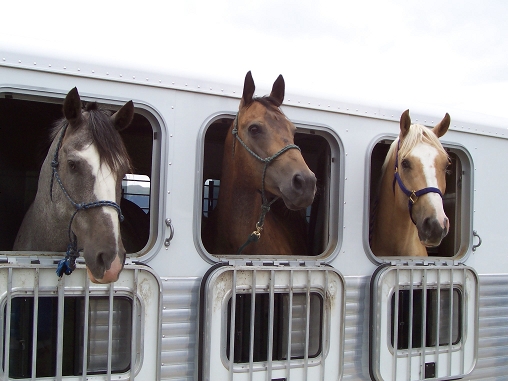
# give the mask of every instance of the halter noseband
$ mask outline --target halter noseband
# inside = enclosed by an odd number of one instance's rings
[[[107,206],[115,208],[118,214],[120,222],[124,221],[124,217],[118,204],[112,201],[100,201],[85,203],[76,203],[69,195],[64,186],[58,173],[58,165],[59,167],[58,155],[68,124],[63,127],[51,165],[53,173],[50,184],[50,197],[52,201],[52,197],[53,179],[57,179],[56,180],[64,194],[71,204],[74,206],[75,210],[70,219],[68,227],[69,244],[68,245],[65,258],[59,261],[56,272],[59,277],[62,277],[64,273],[69,276],[76,267],[75,261],[79,256],[79,252],[77,248],[77,237],[72,231],[71,226],[74,218],[80,210],[85,210],[97,207]]]
[[[251,149],[247,145],[238,135],[238,113],[235,118],[232,133],[233,135],[247,151],[250,154],[258,160],[264,163],[262,178],[261,194],[262,196],[261,215],[256,225],[256,230],[251,233],[245,243],[238,249],[237,254],[241,254],[244,248],[252,242],[257,242],[260,238],[263,227],[266,214],[270,211],[271,205],[280,197],[276,197],[270,201],[267,200],[265,192],[265,178],[268,165],[272,163],[275,159],[290,149],[297,149],[301,151],[298,145],[292,144],[287,145],[273,155],[264,159],[257,154]],[[233,141],[233,156],[234,154],[235,145]]]
[[[405,195],[408,196],[408,205],[409,215],[412,222],[417,225],[412,216],[412,209],[414,204],[418,201],[419,197],[428,193],[435,193],[439,194],[441,198],[443,197],[442,192],[438,188],[434,187],[428,187],[421,189],[417,191],[413,190],[411,191],[407,189],[402,180],[399,174],[398,169],[398,155],[400,147],[400,138],[399,140],[395,159],[394,178],[392,186],[394,193],[395,191],[395,182],[397,182],[400,188]]]

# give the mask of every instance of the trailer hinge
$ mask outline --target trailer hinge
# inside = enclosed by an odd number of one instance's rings
[[[288,267],[320,267],[324,265],[324,262],[320,261],[310,260],[294,260],[276,259],[278,260],[270,259],[254,259],[256,260],[248,259],[237,259],[223,258],[220,262],[232,266],[252,266],[261,267],[265,266]]]
[[[410,258],[391,260],[389,261],[390,265],[395,266],[445,266],[449,267],[453,266],[457,266],[461,264],[461,262],[453,259],[431,258],[425,257],[425,259],[420,259]]]

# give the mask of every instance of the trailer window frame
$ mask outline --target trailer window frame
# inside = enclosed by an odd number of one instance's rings
[[[18,193],[23,199],[16,203],[10,202],[1,202],[8,210],[1,209],[0,213],[15,217],[9,217],[9,226],[0,226],[2,232],[0,254],[13,256],[12,246],[22,220],[37,191],[37,184],[40,168],[50,143],[48,133],[56,121],[63,116],[61,109],[66,94],[58,90],[42,92],[36,89],[9,87],[0,87],[0,102],[7,102],[11,100],[18,103],[20,107],[26,109],[28,115],[32,106],[40,107],[44,110],[51,110],[40,125],[37,119],[27,126],[18,126],[14,117],[6,117],[6,125],[0,131],[5,137],[21,132],[12,132],[17,128],[24,128],[23,136],[29,136],[31,131],[37,131],[37,143],[34,136],[32,144],[36,149],[29,150],[31,156],[27,164],[20,164],[20,168],[5,167],[0,169],[0,176],[8,179],[3,182],[11,187],[20,181],[9,181],[9,179],[24,179],[25,184],[20,184],[24,190],[19,191],[13,190],[5,193],[14,194]],[[160,167],[161,145],[159,136],[162,128],[156,111],[141,103],[135,105],[135,111],[134,120],[128,128],[120,132],[132,160],[135,173],[149,177],[149,190],[148,197],[149,213],[146,213],[146,199],[142,205],[125,197],[127,202],[131,201],[132,205],[131,209],[135,209],[136,205],[148,215],[145,224],[149,224],[147,237],[144,232],[141,241],[147,240],[144,245],[138,244],[136,249],[128,252],[128,256],[138,257],[146,254],[154,245],[157,239],[158,232],[157,225],[159,211]],[[84,92],[81,96],[83,103],[96,101],[103,107],[114,112],[126,102],[115,97],[95,99]],[[33,256],[35,252],[16,251],[15,255],[24,256],[29,255]],[[14,146],[10,151],[22,151],[21,147]],[[122,189],[126,189],[126,180],[124,180]],[[145,148],[138,149],[141,141]],[[3,144],[7,144],[5,138]]]
[[[445,210],[450,221],[450,231],[438,247],[428,249],[429,257],[436,258],[452,258],[464,262],[472,251],[473,227],[473,197],[474,167],[472,157],[464,146],[442,139],[441,143],[452,160],[454,178],[447,174],[447,188],[443,198]],[[379,264],[398,258],[407,258],[411,256],[391,257],[377,257],[370,248],[370,229],[372,225],[372,211],[374,207],[377,183],[381,175],[381,167],[390,145],[398,136],[387,134],[378,136],[373,141],[367,151],[365,180],[367,185],[365,189],[364,238],[364,245],[366,253],[373,262]],[[384,153],[381,158],[377,157],[380,152]]]
[[[338,135],[330,127],[317,123],[293,121],[297,129],[296,145],[298,138],[304,139],[307,135],[310,139],[322,139],[322,143],[327,145],[329,152],[329,161],[325,174],[325,178],[321,179],[325,184],[324,189],[319,189],[322,202],[320,208],[325,209],[319,212],[325,217],[318,217],[322,226],[321,230],[315,229],[320,238],[313,241],[319,248],[310,249],[312,253],[304,258],[331,261],[339,251],[342,240],[343,229],[339,229],[343,221],[344,173],[345,154],[342,143]],[[196,247],[200,248],[200,253],[207,261],[216,262],[222,258],[249,258],[249,255],[223,254],[213,254],[209,252],[202,238],[202,231],[206,222],[203,216],[207,214],[209,205],[215,205],[214,200],[209,200],[210,196],[205,185],[213,180],[215,187],[220,181],[220,172],[222,165],[222,158],[224,147],[224,141],[229,125],[227,121],[234,121],[235,113],[219,112],[212,115],[204,121],[199,134],[196,165],[198,166],[197,170],[196,183],[200,184],[200,189],[196,192],[195,209],[195,235]],[[222,125],[222,141],[214,134],[213,142],[208,136],[215,125]],[[275,255],[256,255],[256,257],[267,259],[281,258],[289,259],[290,255],[279,256]],[[208,161],[210,157],[214,158],[213,167],[210,171]],[[207,175],[212,171],[214,176]],[[308,161],[309,167],[313,170],[312,166]],[[305,158],[305,150],[302,151]]]

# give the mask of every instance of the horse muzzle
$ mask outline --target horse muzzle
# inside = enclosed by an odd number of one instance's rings
[[[122,270],[123,270],[126,255],[124,251],[122,256],[122,253],[117,253],[109,264],[106,262],[110,262],[106,258],[112,255],[108,255],[105,253],[100,253],[96,254],[96,258],[95,263],[90,265],[86,264],[89,279],[94,283],[101,284],[105,284],[117,281]],[[86,262],[86,256],[85,258],[85,264]]]
[[[444,237],[448,234],[449,228],[449,219],[445,216],[441,221],[434,217],[429,217],[425,218],[422,222],[417,224],[418,235],[421,243],[427,247],[435,247],[439,245]]]
[[[291,210],[299,210],[310,206],[313,202],[316,191],[316,177],[312,171],[309,170],[305,172],[301,171],[293,175],[288,186],[284,186],[280,187],[281,196],[287,208]]]

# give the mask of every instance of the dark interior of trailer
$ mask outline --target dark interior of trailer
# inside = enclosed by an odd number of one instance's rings
[[[40,169],[50,146],[49,131],[62,116],[62,108],[63,98],[38,98],[12,93],[0,94],[0,251],[12,250],[13,244],[25,213],[35,197]],[[135,173],[150,178],[152,169],[153,129],[147,118],[137,112],[132,123],[127,129],[120,132],[132,160]],[[142,208],[145,214],[149,217],[149,203],[150,193],[141,196],[124,194],[124,198],[128,197],[136,203],[138,199],[143,198]],[[112,106],[102,105],[112,111],[117,109]],[[145,246],[148,240],[143,236],[144,243],[140,245]]]

